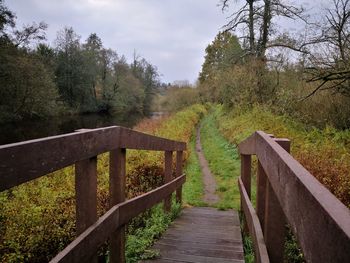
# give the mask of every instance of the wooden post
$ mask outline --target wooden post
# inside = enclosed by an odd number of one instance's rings
[[[165,155],[164,172],[164,183],[167,183],[171,181],[172,177],[172,156],[173,152],[171,151],[165,151]],[[166,198],[164,200],[164,211],[166,212],[170,212],[171,210],[171,194]]]
[[[251,195],[251,155],[241,155],[241,176],[243,184],[250,199]]]
[[[176,156],[176,177],[178,177],[182,175],[183,169],[183,151],[177,151]],[[182,204],[182,186],[180,186],[176,191],[176,200],[178,203]]]
[[[75,164],[75,180],[76,202],[76,227],[77,235],[79,235],[83,232],[94,223],[97,221],[97,157],[92,157],[92,158],[80,161]],[[96,255],[91,258],[91,262],[97,262],[97,252]]]
[[[257,185],[256,204],[256,212],[258,216],[263,232],[264,234],[264,230],[265,214],[266,192],[266,185],[267,177],[265,172],[260,162],[261,161],[258,161],[257,174]]]
[[[246,191],[249,198],[250,200],[251,194],[251,155],[242,155],[241,153],[241,176],[242,182],[244,186]],[[243,224],[243,230],[245,233],[249,233],[249,229],[245,218],[244,217]],[[241,211],[243,214],[243,208],[242,199],[241,202]]]
[[[258,159],[257,176],[257,184],[256,205],[256,212],[260,222],[263,232],[264,234],[265,214],[266,194],[267,176],[259,160]],[[269,137],[274,138],[274,134],[267,134]]]
[[[266,192],[265,215],[265,221],[263,226],[264,232],[264,237],[267,249],[269,254],[270,260],[273,263],[283,262],[284,251],[285,235],[285,229],[286,221],[285,216],[274,191],[271,186],[267,180],[266,185]],[[290,141],[285,139],[275,139],[275,141],[281,145],[287,152],[290,152]]]
[[[125,201],[125,193],[126,171],[126,149],[122,148],[118,148],[110,152],[110,175],[109,180],[110,202],[110,208],[117,204]],[[114,263],[125,263],[125,226],[122,226],[112,233],[109,239],[109,262]]]

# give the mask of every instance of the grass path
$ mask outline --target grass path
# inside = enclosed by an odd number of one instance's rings
[[[201,122],[201,140],[202,150],[207,161],[211,172],[215,177],[217,186],[216,193],[220,198],[220,201],[212,206],[225,210],[228,209],[234,209],[239,210],[240,204],[240,196],[237,181],[240,174],[240,161],[237,147],[227,141],[219,131],[217,125],[219,111],[216,108],[203,118]],[[195,145],[195,133],[194,133],[189,147],[191,151],[187,166],[185,170],[187,177],[187,181],[184,188],[185,203],[194,206],[209,206],[203,201],[204,191],[204,186],[200,166],[196,152]],[[285,255],[288,262],[298,263],[303,262],[302,254],[291,234],[289,232],[285,250]],[[244,240],[245,259],[247,263],[254,262],[254,256],[252,246],[252,242],[250,238],[245,235]],[[252,200],[255,204],[256,189],[255,184],[255,177],[252,177]]]
[[[239,155],[236,147],[230,144],[220,133],[216,125],[215,115],[215,111],[208,114],[202,121],[201,135],[203,151],[205,156],[208,161],[210,169],[214,175],[217,183],[217,193],[221,200],[214,206],[220,209],[228,209],[233,208],[237,210],[239,209],[240,201],[240,196],[237,181],[240,171],[240,164]]]
[[[201,142],[204,155],[208,163],[210,169],[215,178],[217,185],[216,193],[220,199],[218,203],[211,205],[223,210],[233,208],[238,210],[240,202],[237,181],[240,171],[240,163],[237,148],[230,144],[220,133],[216,125],[215,115],[215,111],[205,116],[201,123]],[[200,206],[209,205],[203,202],[204,186],[199,162],[195,150],[195,134],[194,132],[189,148],[191,152],[185,171],[187,175],[187,181],[184,188],[184,202],[193,206]]]
[[[205,157],[203,153],[203,149],[201,143],[201,138],[200,134],[201,126],[197,126],[196,139],[196,151],[201,169],[202,174],[202,178],[204,185],[204,190],[203,201],[209,205],[212,206],[216,204],[220,199],[218,195],[216,193],[217,186],[216,181],[209,167],[208,162]]]

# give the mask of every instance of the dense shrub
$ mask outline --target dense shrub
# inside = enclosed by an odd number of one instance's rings
[[[337,197],[346,205],[350,208],[350,178],[349,174],[350,166],[350,131],[340,131],[328,126],[323,129],[318,129],[311,126],[307,126],[284,115],[277,115],[273,113],[266,107],[259,106],[255,106],[252,110],[239,111],[239,109],[229,112],[225,112],[223,108],[217,109],[221,113],[218,117],[218,124],[221,131],[230,142],[236,144],[243,140],[255,131],[260,130],[273,134],[277,137],[289,138],[292,142],[292,155]]]
[[[163,111],[174,112],[181,110],[194,104],[199,102],[198,93],[198,89],[189,86],[187,87],[173,87],[171,86],[166,90],[165,95],[159,97],[159,106]]]
[[[251,109],[255,103],[263,104],[275,113],[280,114],[286,114],[307,125],[311,125],[321,128],[331,125],[339,129],[346,129],[350,128],[350,98],[339,93],[335,93],[334,90],[324,90],[316,93],[308,98],[305,97],[314,91],[320,83],[316,82],[307,82],[301,68],[298,66],[287,65],[283,67],[275,67],[271,65],[265,68],[259,69],[260,65],[255,61],[248,61],[243,64],[238,64],[213,72],[212,77],[197,86],[201,100],[205,102],[221,103],[230,109],[240,108]],[[256,73],[260,70],[261,75]]]
[[[47,262],[75,238],[75,207],[73,167],[68,167],[52,174],[0,193],[0,262]],[[127,151],[127,180],[128,198],[138,195],[158,186],[163,182],[163,152]],[[136,128],[145,132],[172,139],[189,142],[193,128],[205,111],[204,106],[195,105],[160,121],[145,120]],[[104,154],[98,157],[98,212],[100,216],[108,209],[108,154]],[[146,217],[135,219],[139,221],[136,225],[147,226],[152,223],[152,213],[145,213]],[[140,242],[142,232],[138,233],[137,238]],[[134,245],[129,243],[128,248],[133,249]],[[136,255],[131,251],[127,251],[128,255]],[[136,234],[129,232],[130,236]],[[134,231],[132,227],[129,231]]]

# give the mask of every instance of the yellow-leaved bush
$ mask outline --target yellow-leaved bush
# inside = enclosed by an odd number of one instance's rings
[[[0,262],[47,262],[75,238],[75,205],[74,182],[74,167],[71,166],[33,181],[0,193]],[[161,185],[163,181],[163,152],[127,151],[127,198],[133,197]],[[157,120],[144,120],[134,129],[150,134],[180,141],[189,142],[195,125],[206,111],[205,107],[201,105],[194,105],[179,112]],[[108,208],[108,154],[103,154],[98,157],[98,212],[101,216]],[[186,152],[185,158],[188,156]]]
[[[275,137],[286,138],[291,139],[291,152],[295,159],[299,161],[314,176],[323,184],[341,201],[348,207],[350,206],[350,130],[341,131],[329,126],[323,129],[318,129],[314,127],[305,125],[286,116],[274,114],[266,107],[256,105],[253,109],[240,111],[239,109],[229,112],[221,107],[216,108],[218,112],[217,117],[219,129],[228,140],[236,145],[257,130],[261,130],[267,133],[274,134]]]

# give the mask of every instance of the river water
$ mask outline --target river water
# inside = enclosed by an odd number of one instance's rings
[[[33,139],[73,132],[78,129],[85,128],[96,128],[117,125],[131,128],[139,122],[142,117],[138,114],[129,114],[126,116],[118,115],[110,116],[112,115],[92,114],[85,114],[87,115],[65,116],[55,117],[45,120],[24,120],[24,121],[0,124],[0,145],[18,142]]]

